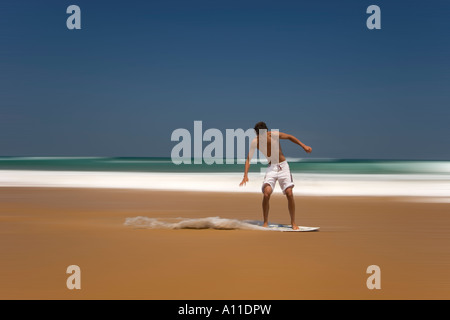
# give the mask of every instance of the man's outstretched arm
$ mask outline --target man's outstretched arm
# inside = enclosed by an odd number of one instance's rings
[[[312,149],[311,147],[304,144],[298,139],[292,135],[287,134],[285,133],[279,132],[279,138],[282,139],[287,139],[291,141],[296,144],[300,145],[307,153],[311,153]]]
[[[256,138],[251,142],[250,149],[248,155],[246,159],[245,165],[244,176],[242,181],[239,185],[239,186],[243,186],[244,185],[249,181],[248,176],[248,174],[250,166],[250,160],[252,159],[254,152],[256,148],[257,143]]]

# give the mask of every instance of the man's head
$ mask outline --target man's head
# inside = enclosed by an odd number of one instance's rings
[[[259,122],[255,125],[254,130],[255,130],[257,135],[259,135],[259,130],[266,130],[267,133],[268,129],[268,128],[265,122]]]

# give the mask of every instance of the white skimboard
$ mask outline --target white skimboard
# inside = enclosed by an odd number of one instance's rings
[[[295,230],[293,230],[291,225],[273,224],[269,224],[268,230],[272,231],[291,232],[306,232],[317,231],[321,228],[319,227],[315,227],[299,226],[299,229]]]
[[[321,228],[319,227],[315,227],[299,226],[299,229],[295,230],[293,230],[291,225],[281,224],[269,224],[267,230],[270,231],[292,232],[308,232],[317,231]],[[264,222],[258,221],[244,221],[251,224],[257,225],[262,227],[263,223]]]

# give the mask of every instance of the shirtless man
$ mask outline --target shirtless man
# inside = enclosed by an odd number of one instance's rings
[[[262,185],[263,199],[262,205],[264,222],[263,226],[268,228],[269,200],[275,186],[276,181],[278,181],[283,192],[287,198],[292,227],[295,231],[299,228],[295,221],[295,203],[293,193],[294,184],[287,161],[283,154],[279,143],[279,139],[287,139],[301,146],[307,153],[311,153],[312,148],[304,144],[295,137],[288,134],[276,131],[268,131],[267,125],[263,122],[259,122],[254,126],[257,136],[251,143],[249,152],[246,160],[244,176],[240,186],[244,185],[249,181],[248,177],[248,173],[250,166],[250,161],[256,148],[264,154],[269,161],[269,165],[266,170],[266,174]]]

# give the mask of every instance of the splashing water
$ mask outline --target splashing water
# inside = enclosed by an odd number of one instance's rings
[[[208,229],[231,230],[237,229],[246,230],[266,230],[268,229],[250,222],[233,219],[228,219],[217,217],[195,218],[179,218],[171,219],[151,218],[140,216],[136,217],[126,218],[124,225],[137,228],[152,229]]]

